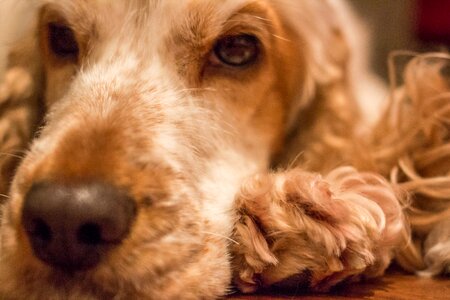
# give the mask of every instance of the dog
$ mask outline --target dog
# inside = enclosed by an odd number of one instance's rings
[[[415,215],[422,200],[408,200],[407,191],[427,196],[425,186],[449,188],[447,167],[428,172],[429,181],[412,172],[417,156],[408,161],[409,153],[423,153],[447,142],[447,136],[423,135],[425,121],[404,120],[405,127],[395,123],[405,114],[424,115],[418,105],[410,105],[408,110],[397,109],[410,100],[407,87],[395,97],[406,100],[390,107],[399,114],[395,121],[382,113],[381,88],[367,66],[368,53],[361,24],[342,0],[208,0],[192,1],[124,0],[112,1],[40,0],[26,3],[20,19],[21,38],[14,36],[0,93],[2,120],[2,191],[4,195],[0,248],[0,296],[9,299],[214,299],[230,293],[232,281],[243,293],[286,282],[303,280],[312,290],[325,291],[341,282],[382,275],[394,257],[408,271],[426,270],[431,276],[448,271],[450,252],[445,234],[441,234],[448,216],[447,196],[426,220]],[[411,228],[425,240],[429,232],[435,232],[423,254],[418,252],[411,239]],[[422,100],[447,90],[446,81],[437,76],[436,88],[424,89]],[[13,2],[3,1],[2,6],[19,10]],[[441,102],[425,119],[444,106]]]

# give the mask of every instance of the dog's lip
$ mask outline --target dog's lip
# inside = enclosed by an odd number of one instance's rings
[[[134,282],[125,276],[118,278],[109,270],[106,271],[108,275],[104,277],[106,269],[115,267],[103,262],[93,268],[87,268],[83,270],[78,270],[74,271],[69,269],[51,267],[46,265],[48,272],[46,276],[42,278],[42,287],[49,286],[65,297],[69,296],[82,289],[84,297],[93,297],[101,299],[107,299],[118,292],[119,286],[128,287],[128,296],[133,299],[134,287]],[[192,266],[192,261],[188,261],[161,269],[154,270],[158,275],[159,280],[165,280],[164,278],[170,279],[171,275],[187,267]],[[103,284],[111,280],[117,284],[114,286]],[[189,259],[193,258],[193,253],[190,254]],[[150,274],[151,272],[146,273]]]
[[[71,275],[88,271],[94,269],[96,265],[98,265],[101,261],[101,256],[98,249],[92,249],[95,255],[91,255],[88,260],[79,261],[75,261],[68,258],[67,259],[56,262],[52,259],[51,261],[44,256],[41,256],[41,260],[50,267],[60,271],[60,273]]]

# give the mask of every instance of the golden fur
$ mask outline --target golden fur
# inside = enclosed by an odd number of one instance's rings
[[[377,99],[372,76],[364,61],[366,53],[357,21],[341,0],[294,0],[108,1],[41,0],[28,6],[36,12],[23,36],[10,51],[7,69],[0,88],[2,172],[1,193],[5,195],[0,240],[0,297],[8,299],[129,299],[210,299],[228,293],[232,279],[244,293],[279,283],[299,274],[313,290],[325,291],[341,281],[381,275],[394,257],[408,270],[434,276],[449,270],[450,256],[448,230],[450,181],[448,168],[449,88],[447,78],[439,72],[449,59],[445,55],[418,57],[409,64],[402,87],[393,89],[390,104],[376,126],[369,122],[382,112],[366,116],[360,106]],[[70,183],[100,179],[126,190],[135,200],[138,212],[128,237],[105,256],[97,267],[71,275],[52,268],[35,257],[22,225],[21,212],[25,195],[34,183],[44,181]],[[237,70],[220,66],[210,51],[219,37],[251,32],[262,44],[261,58],[252,66]],[[81,50],[76,60],[67,61],[54,56],[48,48],[48,24],[57,22],[71,26]],[[17,158],[23,158],[16,170]]]

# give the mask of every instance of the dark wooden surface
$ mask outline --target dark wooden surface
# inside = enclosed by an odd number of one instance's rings
[[[379,279],[368,282],[351,284],[337,289],[331,293],[322,295],[312,294],[302,291],[293,292],[289,295],[282,295],[274,291],[270,293],[257,295],[232,295],[227,299],[240,300],[283,300],[290,299],[295,300],[299,299],[308,300],[335,299],[385,299],[416,300],[428,299],[432,300],[437,299],[450,299],[450,277],[433,279],[422,278],[412,275],[408,275],[404,274],[399,271],[390,271],[389,274]]]

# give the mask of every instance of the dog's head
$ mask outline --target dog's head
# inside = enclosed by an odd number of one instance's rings
[[[18,47],[14,56],[15,64],[28,68],[23,62],[33,61],[34,70],[30,71],[36,79],[35,91],[46,111],[42,127],[16,173],[10,191],[10,200],[4,210],[0,265],[0,294],[20,298],[26,297],[49,298],[60,296],[79,298],[100,297],[170,298],[181,295],[186,298],[215,297],[225,293],[231,278],[227,245],[233,221],[232,210],[233,197],[242,178],[269,166],[273,157],[281,150],[297,116],[313,101],[314,95],[323,95],[324,90],[346,80],[348,49],[342,27],[339,1],[313,0],[295,1],[291,0],[159,1],[154,0],[112,1],[43,0],[38,4],[35,26],[27,40],[28,47]]]

